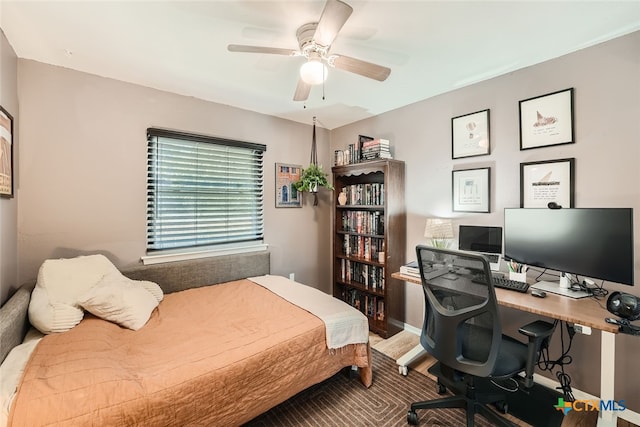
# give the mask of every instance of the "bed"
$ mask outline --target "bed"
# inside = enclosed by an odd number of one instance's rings
[[[121,271],[128,279],[153,281],[163,289],[164,297],[143,327],[134,331],[89,314],[71,330],[37,338],[10,403],[7,419],[7,425],[241,425],[303,390],[328,378],[345,368],[359,367],[360,379],[367,388],[372,381],[369,341],[354,331],[361,327],[362,314],[334,298],[310,296],[319,291],[278,276],[269,276],[269,252],[247,254],[135,267]],[[1,361],[13,347],[20,348],[27,332],[27,347],[31,341],[27,313],[31,289],[27,287],[18,290],[0,310]]]

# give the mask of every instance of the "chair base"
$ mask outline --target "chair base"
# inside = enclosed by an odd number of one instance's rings
[[[548,388],[536,383],[531,388],[527,388],[519,379],[517,382],[518,390],[514,392],[506,392],[495,385],[491,379],[485,378],[474,378],[475,393],[476,399],[484,403],[496,403],[497,412],[502,414],[507,413],[530,425],[544,425],[550,427],[561,427],[564,417],[563,411],[558,411],[555,407],[558,403],[558,399],[565,397],[557,390]],[[429,368],[429,372],[438,379],[437,388],[438,393],[442,394],[448,390],[458,396],[464,396],[466,392],[466,383],[462,377],[454,375],[452,376],[447,367],[438,362]],[[487,396],[493,396],[493,398],[484,398]]]
[[[407,422],[412,425],[418,425],[418,416],[415,410],[422,409],[461,408],[466,409],[466,423],[467,427],[474,427],[474,414],[479,414],[483,416],[495,426],[514,427],[515,425],[486,406],[487,405],[473,398],[461,395],[439,399],[412,403],[407,415]]]
[[[448,389],[456,394],[453,396],[432,400],[412,403],[407,415],[407,422],[412,425],[418,425],[418,418],[416,410],[423,409],[459,408],[466,409],[467,427],[474,427],[474,414],[480,414],[494,425],[499,426],[511,427],[516,426],[486,405],[495,404],[503,413],[507,413],[508,407],[506,396],[502,393],[483,389],[480,393],[476,388],[475,376],[463,376],[459,377],[449,368],[437,362],[428,371],[438,378],[437,387],[438,394],[442,394]]]

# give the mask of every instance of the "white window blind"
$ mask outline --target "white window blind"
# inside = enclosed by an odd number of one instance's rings
[[[236,141],[152,128],[147,131],[148,146],[147,159],[147,252],[175,249],[238,244],[249,242],[262,242],[264,233],[263,192],[263,155],[266,145]]]

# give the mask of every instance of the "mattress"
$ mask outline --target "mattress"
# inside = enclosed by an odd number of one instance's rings
[[[321,319],[249,280],[240,280],[218,285],[187,290],[167,295],[152,315],[146,326],[135,332],[89,315],[71,331],[45,336],[36,347],[26,368],[9,416],[9,425],[185,425],[240,425],[308,387],[329,377],[345,366],[356,365],[362,367],[363,381],[367,387],[371,382],[369,344],[349,344],[337,350],[327,349],[325,326]]]

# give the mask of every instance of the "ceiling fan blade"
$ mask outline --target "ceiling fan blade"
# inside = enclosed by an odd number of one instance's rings
[[[316,43],[326,47],[331,45],[338,33],[345,23],[353,11],[352,7],[342,1],[336,0],[327,0],[326,4],[319,21],[313,38]]]
[[[308,98],[310,93],[311,87],[312,86],[306,83],[301,79],[299,79],[297,85],[294,95],[293,100],[296,101],[306,101]]]
[[[280,48],[276,48],[256,46],[243,45],[229,44],[227,49],[231,52],[261,53],[268,54],[276,54],[288,56],[295,56],[300,53],[297,50]]]
[[[384,81],[390,75],[391,69],[386,67],[364,61],[350,57],[339,55],[335,55],[333,61],[333,66],[336,68],[347,71],[380,81]]]

